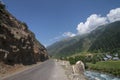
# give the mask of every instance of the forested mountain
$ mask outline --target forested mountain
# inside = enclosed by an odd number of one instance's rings
[[[85,52],[92,52],[96,53],[100,52],[104,53],[102,52],[116,52],[120,51],[120,21],[118,21],[108,24],[100,26],[94,30],[90,33],[82,35],[79,35],[72,38],[65,39],[61,41],[57,42],[52,45],[48,47],[47,47],[49,54],[56,56],[66,56],[71,55],[76,53]]]
[[[49,54],[56,55],[56,53],[58,53],[63,49],[69,46],[75,44],[78,40],[79,42],[79,37],[75,37],[73,38],[69,38],[68,40],[68,38],[55,43],[52,45],[48,47],[47,48],[49,52]]]
[[[116,51],[120,50],[120,21],[119,21],[112,23],[106,26],[105,30],[100,34],[102,35],[98,35],[100,36],[96,38],[96,39],[92,44],[89,49],[89,51],[96,52],[100,51],[101,52],[110,52],[108,51],[112,52],[111,51],[117,52]]]

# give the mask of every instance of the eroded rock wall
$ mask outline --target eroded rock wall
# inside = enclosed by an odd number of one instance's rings
[[[35,35],[29,30],[27,25],[25,23],[18,20],[13,16],[5,9],[5,5],[0,2],[0,61],[2,61],[8,64],[12,65],[21,63],[22,64],[26,65],[33,64],[39,61],[43,61],[47,59],[48,59],[47,51],[45,47],[40,43],[36,40]]]

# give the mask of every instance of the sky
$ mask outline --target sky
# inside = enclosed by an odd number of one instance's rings
[[[19,20],[24,22],[28,25],[30,30],[35,33],[36,37],[44,46],[48,46],[55,42],[60,40],[66,37],[75,37],[73,36],[84,34],[89,32],[95,29],[97,26],[112,22],[119,20],[120,20],[120,0],[2,0],[3,3],[5,3],[7,10],[12,14]]]

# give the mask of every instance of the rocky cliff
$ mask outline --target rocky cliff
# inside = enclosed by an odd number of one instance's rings
[[[43,61],[47,59],[48,59],[47,51],[45,47],[37,41],[34,34],[29,30],[27,25],[25,23],[18,20],[5,9],[5,5],[0,2],[0,62],[6,62],[4,63],[12,65],[21,63],[22,64],[26,65],[33,64],[39,61]]]

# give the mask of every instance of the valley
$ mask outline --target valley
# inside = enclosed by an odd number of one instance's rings
[[[72,38],[65,39],[55,43],[52,45],[47,47],[49,55],[51,55],[53,57],[64,60],[70,61],[71,64],[75,64],[76,62],[80,60],[84,62],[86,69],[91,70],[96,70],[96,71],[108,73],[113,75],[116,76],[120,77],[119,73],[120,69],[119,70],[120,62],[120,21],[115,21],[117,22],[109,23],[111,24],[102,25],[97,28],[91,32],[83,35],[79,35]]]
[[[17,1],[12,2],[8,0],[3,0],[6,2],[0,1],[0,80],[120,80],[120,13],[119,2],[110,0],[109,2],[105,1],[101,1],[91,2],[87,1],[71,0],[67,1],[61,0],[55,1],[57,0],[37,1]],[[109,13],[106,14],[106,11],[109,11]],[[10,6],[6,6],[5,3],[9,5]],[[14,14],[15,16],[11,15]]]

